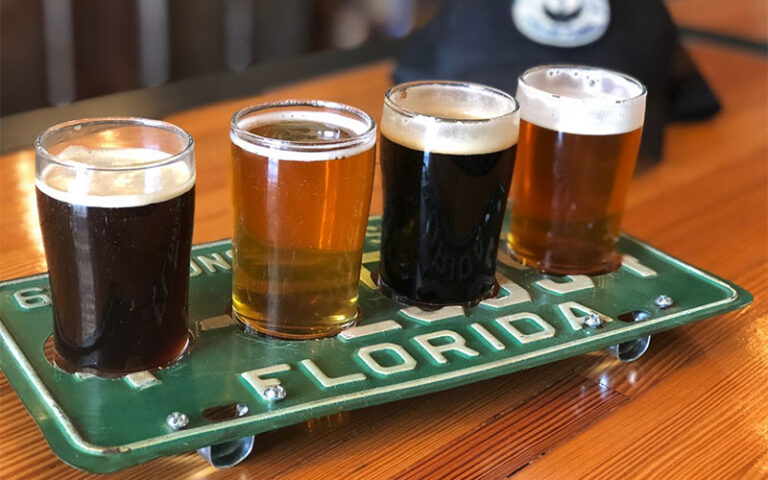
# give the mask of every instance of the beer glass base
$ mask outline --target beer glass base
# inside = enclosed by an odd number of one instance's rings
[[[50,363],[60,370],[70,374],[82,373],[92,375],[103,378],[119,378],[129,374],[144,371],[166,368],[178,362],[182,359],[187,356],[190,350],[192,335],[189,331],[186,336],[186,340],[180,350],[168,359],[157,364],[151,363],[133,365],[124,369],[108,368],[89,366],[80,366],[61,355],[55,347],[51,349],[52,351],[50,356],[46,355]]]
[[[491,288],[476,298],[471,300],[441,303],[428,302],[411,298],[398,293],[385,282],[380,274],[380,270],[378,268],[371,273],[371,278],[382,294],[391,299],[399,303],[412,306],[416,306],[424,310],[436,310],[448,306],[459,306],[466,309],[473,308],[486,299],[495,297],[498,293],[500,287],[495,280]]]
[[[284,340],[310,340],[326,338],[336,336],[344,330],[354,326],[360,322],[362,318],[362,310],[358,307],[357,312],[353,317],[344,323],[336,325],[331,328],[326,326],[313,328],[309,327],[287,331],[278,330],[269,328],[264,320],[260,319],[254,319],[240,314],[233,309],[232,316],[244,332],[248,334],[253,335]]]
[[[510,244],[506,243],[502,247],[506,253],[516,261],[522,265],[533,269],[540,273],[563,276],[568,275],[597,275],[610,273],[617,270],[621,267],[622,263],[621,255],[617,252],[612,253],[603,261],[598,264],[592,265],[572,265],[542,261],[522,255],[516,252]]]

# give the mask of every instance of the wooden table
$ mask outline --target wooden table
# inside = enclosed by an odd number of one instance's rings
[[[680,258],[738,283],[755,294],[755,303],[744,310],[654,336],[649,352],[637,363],[623,364],[599,355],[589,355],[432,395],[319,419],[258,436],[253,456],[235,468],[217,471],[194,453],[165,458],[109,475],[109,479],[210,478],[288,478],[309,479],[406,478],[410,479],[477,478],[551,479],[582,478],[767,478],[768,470],[768,226],[768,64],[762,56],[694,42],[688,49],[724,103],[723,111],[711,121],[669,126],[663,163],[635,177],[626,207],[625,229]],[[292,97],[321,98],[349,103],[378,116],[393,65],[385,61],[276,90],[264,95],[202,107],[166,118],[191,132],[196,140],[198,179],[195,243],[229,237],[232,224],[227,178],[229,116],[238,108],[256,102]],[[47,270],[38,229],[33,189],[34,155],[27,149],[0,158],[0,278],[7,279]],[[90,476],[63,464],[52,453],[5,378],[0,375],[0,478],[85,478]],[[381,192],[376,186],[372,211],[381,212]]]

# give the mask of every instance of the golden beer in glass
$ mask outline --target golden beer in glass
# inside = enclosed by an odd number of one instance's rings
[[[553,65],[533,68],[523,73],[519,79],[517,93],[521,116],[518,149],[511,190],[509,247],[521,262],[543,272],[555,274],[598,274],[613,271],[621,266],[621,258],[617,250],[622,211],[638,154],[645,111],[646,89],[639,81],[620,73],[591,67]]]
[[[359,321],[358,294],[361,259],[373,182],[376,124],[368,115],[355,108],[336,103],[316,101],[285,101],[242,109],[233,116],[231,127],[233,204],[235,213],[233,243],[233,315],[247,330],[281,338],[300,339],[317,338],[333,335]]]

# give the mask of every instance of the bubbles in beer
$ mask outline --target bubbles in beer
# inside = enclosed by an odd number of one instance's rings
[[[285,121],[276,123],[256,126],[251,129],[250,133],[269,138],[294,142],[313,142],[334,141],[350,139],[354,137],[354,132],[337,125],[322,122],[300,121]]]
[[[433,85],[417,83],[391,93],[392,97],[386,101],[382,119],[382,134],[400,144],[416,150],[446,154],[473,155],[497,152],[508,148],[517,143],[519,117],[514,99],[500,91],[485,86],[446,83],[435,89]]]
[[[46,194],[61,201],[79,205],[107,207],[129,207],[157,203],[176,197],[192,188],[195,181],[195,173],[184,160],[166,163],[173,156],[165,152],[148,148],[108,148],[92,149],[79,145],[70,145],[55,156],[57,163],[50,162],[37,179],[37,187]]]
[[[324,161],[349,157],[366,151],[374,145],[376,139],[375,128],[358,118],[346,115],[337,111],[297,110],[288,111],[265,111],[253,116],[243,118],[236,123],[241,132],[233,131],[229,135],[233,143],[247,152],[269,158],[275,157],[283,161]]]
[[[69,145],[55,157],[60,161],[73,166],[86,168],[90,167],[103,168],[138,167],[156,162],[163,159],[171,157],[170,154],[157,150],[146,148],[108,148],[92,149],[79,145]]]
[[[617,72],[580,66],[555,66],[534,68],[524,73],[519,80],[516,98],[520,102],[521,118],[541,127],[560,132],[587,135],[607,135],[624,133],[638,129],[643,125],[645,108],[645,88],[631,78]]]

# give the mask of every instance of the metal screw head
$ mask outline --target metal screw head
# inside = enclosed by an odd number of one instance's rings
[[[673,300],[669,296],[661,294],[654,301],[655,305],[659,308],[661,309],[665,309],[673,305]]]
[[[278,384],[279,385],[271,385],[264,389],[264,396],[267,400],[272,401],[281,401],[286,397],[287,393],[284,387]]]
[[[591,329],[595,329],[603,327],[603,320],[596,312],[591,312],[585,318],[583,322],[586,327]]]
[[[189,421],[188,416],[180,412],[173,412],[166,417],[166,423],[170,428],[174,430],[178,430],[182,429],[188,425]]]
[[[237,403],[235,407],[237,417],[241,417],[245,415],[249,412],[249,409],[247,405],[241,403]]]

